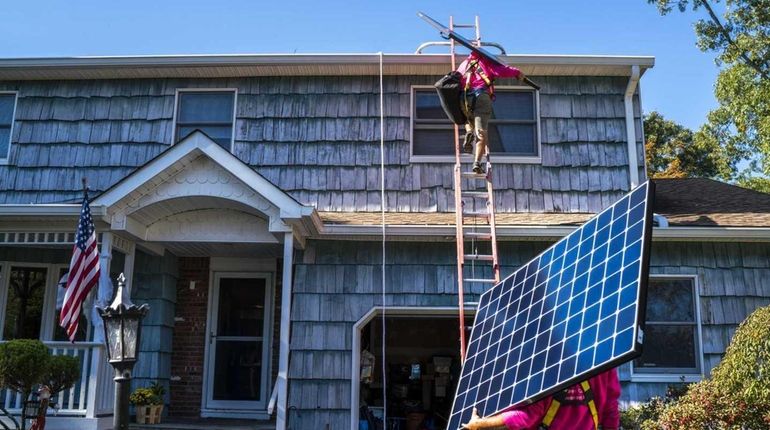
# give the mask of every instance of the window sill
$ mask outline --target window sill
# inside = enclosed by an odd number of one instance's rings
[[[641,374],[637,373],[632,375],[630,381],[636,383],[682,383],[680,382],[688,383],[692,383],[701,381],[704,378],[702,374],[682,374],[668,373],[652,374],[654,373],[646,374]]]
[[[539,156],[515,156],[493,155],[491,159],[493,164],[540,164],[543,159]],[[452,156],[428,155],[412,155],[410,158],[410,163],[454,163],[456,157]],[[472,155],[468,154],[464,154],[460,156],[462,162],[472,162]]]

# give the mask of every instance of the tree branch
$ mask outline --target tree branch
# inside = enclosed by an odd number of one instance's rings
[[[700,0],[700,3],[705,7],[709,14],[713,23],[715,24],[720,32],[730,45],[734,47],[740,51],[740,56],[748,66],[755,70],[766,80],[770,80],[770,76],[768,75],[767,71],[763,70],[762,66],[750,58],[746,53],[738,47],[727,29],[723,25],[707,0]]]

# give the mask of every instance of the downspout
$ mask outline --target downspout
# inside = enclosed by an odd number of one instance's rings
[[[291,304],[292,295],[293,253],[293,233],[287,232],[284,236],[284,251],[282,279],[281,304],[279,356],[277,383],[277,401],[276,430],[286,430],[287,426],[288,371],[289,359]]]
[[[635,124],[633,106],[633,96],[636,90],[640,77],[640,69],[638,65],[632,65],[631,72],[625,93],[624,100],[625,111],[626,133],[629,165],[630,183],[630,188],[632,189],[639,185],[639,165],[637,156]]]

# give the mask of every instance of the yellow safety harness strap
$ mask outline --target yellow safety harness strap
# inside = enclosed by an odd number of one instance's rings
[[[580,383],[583,390],[586,400],[594,422],[594,429],[598,430],[599,424],[599,420],[598,413],[591,388],[589,383],[587,380]]]
[[[591,413],[594,424],[594,429],[598,430],[599,426],[599,421],[598,412],[590,386],[589,381],[582,381],[580,385],[584,393],[585,401]],[[547,430],[551,425],[562,403],[554,395],[552,400],[539,428],[541,430]]]

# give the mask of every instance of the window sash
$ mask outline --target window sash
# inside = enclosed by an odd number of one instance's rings
[[[693,347],[694,367],[674,367],[652,366],[642,366],[636,365],[636,361],[642,358],[640,357],[631,362],[634,374],[645,375],[684,374],[700,374],[703,364],[700,330],[700,324],[698,320],[698,307],[696,279],[692,277],[662,277],[651,276],[649,280],[657,283],[676,282],[687,282],[692,296],[691,307],[692,305],[692,320],[684,321],[652,320],[646,319],[645,326],[672,327],[691,327],[693,336]]]
[[[412,157],[453,157],[452,144],[448,142],[446,153],[432,154],[425,154],[433,145],[427,142],[424,143],[425,147],[421,150],[417,150],[419,140],[416,135],[415,131],[446,131],[451,133],[455,125],[447,118],[420,118],[417,98],[422,94],[428,94],[435,95],[435,90],[425,87],[413,87],[412,91],[411,152]],[[525,125],[534,127],[532,141],[520,142],[513,146],[524,147],[532,146],[533,150],[520,152],[495,151],[491,153],[498,157],[540,157],[540,143],[539,116],[537,92],[529,89],[507,88],[498,88],[497,94],[509,92],[526,92],[532,94],[532,119],[522,119],[490,118],[489,123],[490,128],[494,126]]]
[[[199,128],[203,130],[207,127],[229,127],[229,132],[227,138],[217,137],[211,137],[215,142],[227,150],[231,152],[234,141],[235,121],[236,117],[235,112],[237,108],[237,91],[234,89],[206,89],[196,88],[192,89],[177,89],[174,130],[174,144],[189,136],[189,133],[182,134],[182,129],[192,129]],[[232,97],[232,110],[227,113],[230,118],[229,120],[202,120],[198,121],[184,120],[181,117],[185,95],[226,95]]]

